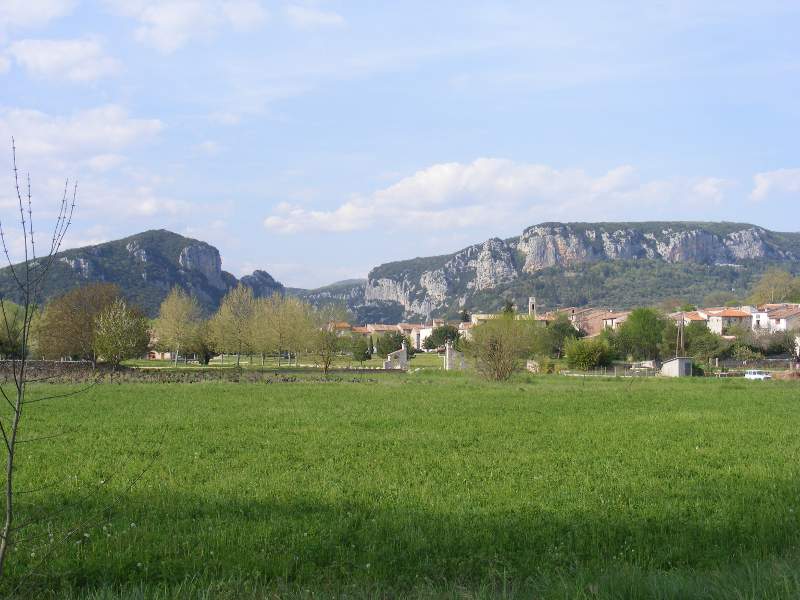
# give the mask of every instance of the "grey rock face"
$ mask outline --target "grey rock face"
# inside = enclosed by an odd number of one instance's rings
[[[654,259],[672,263],[693,262],[708,264],[730,264],[739,261],[765,258],[798,259],[770,242],[769,232],[753,225],[724,233],[725,225],[706,228],[701,224],[675,223],[651,224],[582,224],[549,223],[528,227],[519,238],[506,241],[494,238],[442,258],[441,266],[415,270],[413,261],[405,261],[404,268],[388,277],[382,274],[387,270],[379,266],[367,280],[364,299],[366,303],[388,301],[400,303],[409,314],[425,315],[434,310],[446,307],[451,308],[464,302],[469,294],[503,286],[526,274],[531,274],[549,267],[569,267],[583,262],[616,260]]]
[[[210,285],[215,288],[221,290],[227,288],[222,278],[221,259],[219,253],[215,248],[204,244],[194,244],[184,247],[181,251],[178,260],[179,264],[184,270],[198,272],[204,275]]]
[[[145,249],[141,247],[138,241],[134,241],[126,244],[126,248],[129,253],[136,259],[140,262],[147,263],[148,261],[147,253]]]

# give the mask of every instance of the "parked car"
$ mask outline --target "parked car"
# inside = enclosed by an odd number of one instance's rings
[[[745,373],[745,379],[756,380],[765,380],[773,378],[770,373],[766,371],[760,370],[747,370]]]

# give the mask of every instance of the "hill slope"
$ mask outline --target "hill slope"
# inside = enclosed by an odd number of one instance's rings
[[[216,248],[204,242],[185,237],[165,230],[151,230],[122,239],[97,245],[63,251],[57,255],[43,291],[45,300],[85,283],[104,282],[118,284],[126,298],[143,309],[150,317],[155,315],[162,300],[175,285],[179,285],[196,297],[206,312],[215,310],[224,294],[238,283],[236,277],[222,270],[220,254]],[[251,286],[257,295],[268,295],[283,291],[283,286],[263,271],[256,271],[253,275],[242,278],[242,283]],[[9,268],[0,270],[0,295],[16,300],[16,291]]]
[[[798,270],[800,257],[800,234],[773,232],[757,226],[739,223],[649,222],[645,223],[546,223],[526,228],[520,236],[504,240],[493,238],[451,254],[389,263],[377,267],[370,272],[364,292],[364,305],[395,312],[399,306],[407,317],[453,315],[462,307],[472,310],[491,310],[500,306],[507,296],[524,306],[527,295],[534,295],[546,306],[594,304],[624,307],[649,303],[675,295],[698,303],[708,292],[726,290],[741,291],[749,287],[753,279],[771,265],[778,265],[793,271]]]

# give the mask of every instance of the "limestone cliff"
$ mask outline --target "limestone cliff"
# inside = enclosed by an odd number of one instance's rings
[[[705,265],[713,268],[757,263],[797,261],[800,256],[800,234],[775,233],[754,225],[730,223],[651,222],[647,223],[546,223],[526,228],[519,237],[504,240],[493,238],[450,255],[416,259],[381,265],[370,272],[364,292],[364,304],[396,303],[402,306],[407,316],[423,316],[453,310],[454,306],[467,304],[469,299],[484,298],[493,293],[497,296],[514,287],[521,288],[546,269],[571,269],[581,265],[611,261],[638,261],[642,264]]]

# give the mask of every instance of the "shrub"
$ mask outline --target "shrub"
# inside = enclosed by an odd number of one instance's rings
[[[471,339],[464,349],[475,359],[478,372],[487,379],[498,381],[508,379],[521,365],[521,359],[529,354],[531,345],[531,337],[535,326],[532,321],[525,319],[516,320],[511,314],[503,314],[485,322],[473,329]]]
[[[610,364],[613,356],[610,346],[604,339],[596,338],[592,339],[581,339],[571,340],[566,347],[566,357],[568,365],[573,368],[585,371]]]

